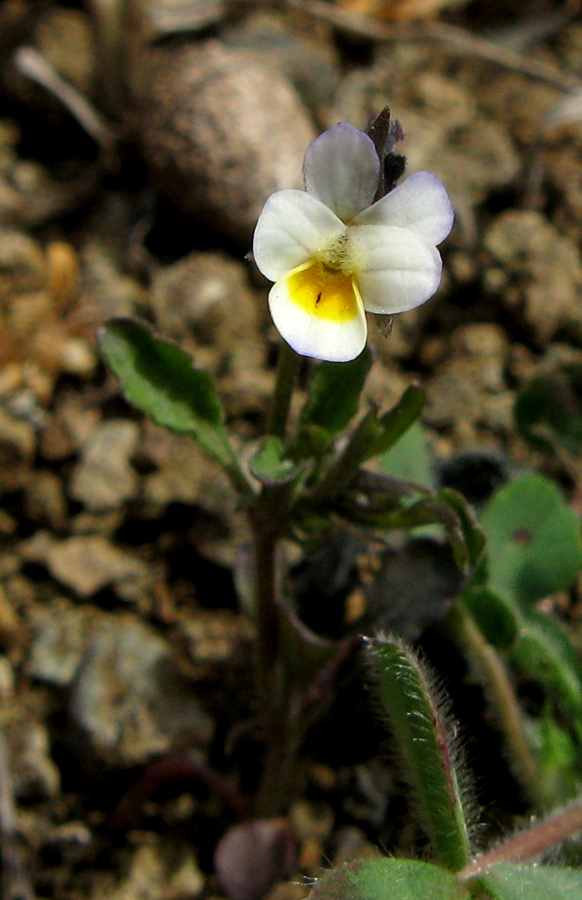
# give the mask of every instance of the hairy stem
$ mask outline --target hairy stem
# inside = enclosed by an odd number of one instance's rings
[[[462,881],[467,881],[483,874],[494,865],[504,862],[518,862],[532,859],[550,850],[567,838],[582,830],[582,799],[578,798],[569,805],[534,824],[531,828],[518,832],[504,842],[470,863],[457,876]]]

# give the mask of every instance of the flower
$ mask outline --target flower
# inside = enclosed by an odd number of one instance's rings
[[[306,190],[283,190],[269,197],[256,224],[252,253],[260,271],[274,284],[269,293],[269,305],[274,324],[288,344],[300,354],[330,361],[348,361],[358,356],[365,346],[367,334],[365,311],[385,315],[408,311],[426,302],[435,292],[440,284],[442,261],[436,246],[450,234],[454,216],[448,194],[438,178],[424,171],[411,175],[399,186],[374,202],[379,185],[381,161],[370,136],[343,122],[323,133],[307,147],[303,169]]]

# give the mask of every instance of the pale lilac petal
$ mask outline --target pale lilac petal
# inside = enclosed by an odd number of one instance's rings
[[[361,353],[365,345],[367,336],[367,324],[364,310],[360,302],[355,318],[346,321],[336,322],[320,318],[304,310],[293,301],[288,289],[289,278],[283,278],[272,287],[269,296],[269,305],[272,318],[277,329],[286,342],[298,353],[302,355],[328,361],[345,362],[353,359]]]
[[[430,243],[436,245],[442,242],[450,233],[454,219],[454,212],[444,185],[437,177],[427,172],[419,172],[412,175],[396,188],[355,218],[354,224],[371,225],[390,225],[409,229]]]
[[[438,250],[417,234],[405,228],[375,225],[371,226],[354,226],[349,229],[349,239],[358,258],[356,278],[364,306],[367,311],[382,314],[390,314],[404,312],[421,305],[435,293],[440,283],[442,264]]]
[[[324,132],[312,142],[306,151],[303,168],[306,190],[333,210],[340,219],[347,223],[372,203],[378,186],[380,169],[380,163],[372,140],[364,133],[345,123],[340,123]]]
[[[314,256],[318,251],[327,246],[345,232],[345,226],[331,210],[316,198],[305,192],[297,190],[283,190],[272,195],[267,201],[259,217],[253,239],[253,257],[260,271],[270,280],[276,281]]]

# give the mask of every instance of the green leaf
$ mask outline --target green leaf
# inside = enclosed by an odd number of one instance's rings
[[[403,643],[393,638],[376,638],[368,644],[377,675],[379,695],[391,726],[403,763],[404,772],[413,789],[420,821],[441,863],[452,871],[458,871],[466,864],[468,855],[468,830],[463,811],[456,767],[447,726],[447,718],[442,711],[442,697],[432,684],[430,675],[414,653]]]
[[[234,455],[223,426],[223,415],[211,376],[207,373],[196,369],[189,354],[173,344],[156,337],[149,327],[135,320],[122,318],[109,321],[98,333],[101,349],[111,368],[120,381],[127,400],[159,424],[174,432],[193,436],[208,453],[224,465],[229,466],[233,463]]]
[[[351,863],[327,874],[319,880],[308,896],[308,900],[465,900],[469,895],[452,873],[442,868],[426,862],[407,859],[366,859]]]
[[[389,450],[406,432],[419,417],[425,402],[425,392],[418,384],[411,384],[406,389],[397,405],[379,418],[381,432],[365,459],[370,459]]]
[[[361,471],[350,488],[352,496],[344,496],[337,500],[336,511],[348,521],[376,529],[416,529],[421,526],[437,524],[443,526],[454,553],[456,564],[465,571],[479,559],[484,541],[483,534],[464,498],[448,488],[436,493],[425,488],[387,476]]]
[[[582,567],[582,546],[579,523],[574,512],[568,508],[556,486],[542,475],[527,475],[519,478],[500,489],[490,501],[481,518],[487,541],[487,553],[490,587],[507,599],[529,603],[569,587],[573,582]]]
[[[489,893],[494,900],[579,900],[582,896],[582,871],[554,866],[531,866],[515,864],[500,864],[491,868],[488,874],[480,878],[479,882]]]
[[[517,666],[531,678],[542,683],[557,699],[562,707],[567,709],[570,714],[578,718],[582,717],[582,665],[567,635],[553,619],[533,609],[522,613],[519,637],[511,652],[511,658]]]
[[[285,445],[280,439],[274,436],[268,436],[263,441],[261,446],[250,461],[249,467],[255,478],[265,485],[283,485],[289,483],[301,470],[302,466],[297,464],[285,457]]]
[[[519,627],[515,607],[505,599],[487,588],[479,585],[471,585],[463,591],[461,598],[467,607],[486,640],[493,646],[499,649],[508,649],[516,640]]]
[[[556,444],[561,445],[574,456],[582,456],[582,366],[579,362],[562,366],[551,373],[533,378],[517,398],[514,409],[514,415],[517,431],[538,451],[554,454]]]
[[[426,436],[422,427],[419,422],[414,422],[395,444],[382,454],[378,460],[380,468],[392,476],[417,483],[427,487],[434,487],[434,480],[431,460],[428,450]]]
[[[340,363],[332,362],[322,362],[315,371],[311,383],[308,398],[301,413],[300,427],[315,425],[326,430],[332,436],[343,430],[358,411],[360,395],[372,363],[372,357],[370,349],[366,348],[355,360]]]
[[[563,713],[556,716],[548,703],[540,719],[528,719],[527,724],[528,737],[539,760],[540,784],[545,808],[549,808],[565,802],[580,793],[582,771],[581,773],[580,745],[557,719],[563,719]]]

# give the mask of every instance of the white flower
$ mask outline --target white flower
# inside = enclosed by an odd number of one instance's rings
[[[453,211],[446,190],[438,178],[426,172],[418,172],[374,203],[380,175],[380,161],[370,136],[343,122],[320,135],[307,149],[303,167],[306,190],[281,190],[267,199],[254,233],[253,254],[259,270],[274,283],[268,298],[273,321],[282,336],[298,354],[333,361],[348,361],[358,356],[365,346],[367,333],[365,311],[383,315],[403,312],[421,305],[433,295],[440,284],[442,261],[436,246],[447,237],[453,225]]]

